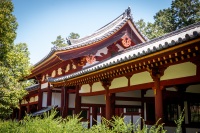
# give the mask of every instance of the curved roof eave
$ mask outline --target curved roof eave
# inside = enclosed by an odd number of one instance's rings
[[[38,90],[40,85],[39,84],[35,84],[30,86],[26,88],[24,89],[28,91]]]
[[[156,38],[148,42],[142,43],[138,45],[130,47],[131,48],[126,49],[120,54],[116,56],[98,64],[74,73],[72,74],[67,75],[55,78],[53,78],[49,77],[47,81],[51,83],[62,82],[80,76],[109,67],[113,66],[117,64],[121,63],[141,57],[145,55],[151,54],[156,52],[170,47],[176,45],[183,43],[198,37],[200,36],[200,22],[195,24],[194,24],[178,30],[167,34],[163,36]]]
[[[134,22],[132,21],[132,17],[130,13],[130,8],[129,8],[125,10],[125,12],[109,23],[96,31],[96,32],[89,36],[86,36],[86,37],[70,41],[75,42],[71,45],[64,47],[55,47],[57,46],[52,47],[50,52],[42,59],[34,65],[34,68],[36,68],[43,64],[47,61],[51,59],[51,57],[56,55],[56,53],[58,53],[62,51],[70,50],[75,49],[89,45],[90,45],[97,42],[102,41],[110,36],[111,36],[116,33],[116,31],[120,30],[127,22],[129,19],[134,25]],[[140,33],[140,35],[144,36]],[[128,12],[129,10],[129,13],[126,12]]]

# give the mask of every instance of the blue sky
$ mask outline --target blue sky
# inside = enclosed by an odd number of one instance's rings
[[[143,18],[145,22],[154,22],[153,17],[159,10],[164,9],[170,7],[172,0],[12,0],[14,5],[14,14],[17,19],[19,25],[17,31],[17,37],[14,43],[21,43],[19,42],[27,43],[29,49],[30,55],[30,61],[33,65],[38,62],[48,54],[53,46],[51,42],[56,40],[56,36],[60,35],[65,38],[72,32],[78,33],[82,37],[86,36],[91,34],[117,17],[122,13],[130,6],[131,8],[134,21],[136,21]]]

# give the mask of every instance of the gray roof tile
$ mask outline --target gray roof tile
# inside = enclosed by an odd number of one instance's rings
[[[130,47],[132,48],[125,49],[125,50],[121,52],[121,54],[115,56],[109,59],[92,66],[84,69],[80,71],[73,74],[67,75],[61,77],[53,78],[49,78],[48,81],[50,82],[54,82],[63,80],[67,80],[76,76],[85,75],[83,74],[89,73],[93,70],[97,71],[98,70],[102,69],[103,67],[107,67],[115,65],[119,63],[125,62],[129,59],[131,58],[132,59],[149,54],[155,52],[159,50],[162,50],[166,48],[170,47],[174,45],[177,45],[185,41],[188,41],[194,38],[196,38],[200,36],[200,22],[189,26],[170,33],[165,35],[141,44]]]
[[[35,84],[26,88],[25,89],[25,90],[30,91],[36,90],[39,89],[40,85],[39,87],[39,84]]]

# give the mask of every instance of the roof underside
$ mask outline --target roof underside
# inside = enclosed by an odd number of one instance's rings
[[[200,22],[195,24],[194,24],[176,31],[170,33],[160,37],[152,40],[148,42],[133,46],[121,52],[121,54],[116,55],[116,56],[105,61],[84,69],[80,71],[76,72],[72,74],[67,75],[55,78],[50,78],[49,77],[48,82],[51,82],[53,84],[57,82],[61,82],[66,81],[70,79],[90,73],[96,71],[109,67],[113,66],[117,64],[126,62],[130,60],[133,60],[137,58],[163,50],[176,45],[180,45],[185,42],[187,42],[195,38],[199,38],[200,34]]]
[[[74,58],[74,55],[79,56],[81,56],[87,54],[93,50],[94,51],[106,46],[107,46],[114,41],[115,41],[120,38],[115,36],[115,35],[123,26],[129,22],[131,22],[132,26],[130,27],[136,27],[132,19],[130,8],[127,9],[127,10],[118,17],[106,25],[96,31],[96,32],[89,36],[87,36],[83,38],[72,40],[70,40],[71,44],[73,44],[65,47],[53,47],[47,56],[34,65],[34,69],[33,72],[37,69],[41,71],[42,67],[40,66],[45,66],[45,64],[51,60],[53,56],[58,56],[60,60],[67,60],[71,58]],[[136,30],[133,32],[137,32],[136,34],[142,41],[143,42],[148,39],[145,37],[135,28]],[[108,38],[110,39],[109,41],[105,42]],[[78,54],[73,54],[75,53],[80,53]],[[103,45],[100,44],[103,43]],[[92,49],[95,48],[94,50]],[[71,56],[70,54],[71,52]]]

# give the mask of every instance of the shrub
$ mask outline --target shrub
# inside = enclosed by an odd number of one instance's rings
[[[94,125],[90,128],[89,129],[84,127],[81,121],[80,114],[78,115],[69,116],[64,119],[60,117],[55,117],[57,113],[54,109],[50,113],[46,113],[43,117],[32,117],[28,115],[22,120],[18,122],[19,121],[12,121],[10,120],[6,121],[0,120],[0,132],[3,133],[56,133],[108,133],[133,133],[131,132],[138,133],[165,133],[168,131],[164,130],[164,124],[159,124],[158,125],[159,121],[155,122],[157,123],[150,128],[148,128],[145,124],[143,119],[141,118],[135,123],[128,122],[124,122],[124,118],[122,117],[117,117],[119,116],[112,117],[112,120],[106,120],[106,119],[102,117],[101,122],[100,124]],[[181,131],[181,125],[184,119],[183,111],[179,118],[175,123],[177,124],[176,133],[180,133]],[[139,122],[141,119],[143,123],[143,125],[142,130]]]

